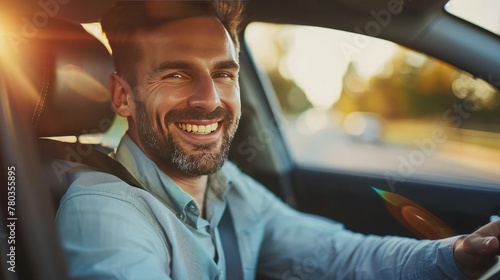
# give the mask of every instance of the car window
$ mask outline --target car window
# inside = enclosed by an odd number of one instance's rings
[[[410,179],[451,181],[472,182],[477,185],[495,185],[500,179],[500,121],[500,96],[498,91],[489,84],[443,62],[387,41],[352,33],[316,27],[281,25],[262,23],[251,23],[245,31],[245,40],[263,76],[270,80],[282,113],[279,120],[289,148],[295,160],[303,165],[385,176],[390,184]]]

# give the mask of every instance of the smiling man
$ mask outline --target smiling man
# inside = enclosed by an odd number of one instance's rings
[[[203,209],[203,199],[207,183],[207,174],[213,174],[221,168],[228,154],[230,143],[234,136],[241,113],[239,95],[237,54],[235,44],[221,22],[215,17],[201,16],[177,19],[152,30],[138,30],[132,38],[138,46],[141,56],[134,69],[127,69],[137,82],[135,89],[117,73],[112,75],[112,92],[113,107],[120,116],[128,118],[129,126],[128,135],[156,165],[185,191],[194,197],[199,207]],[[150,10],[155,6],[163,7],[162,2],[151,3]],[[180,3],[170,3],[169,5],[180,5]]]
[[[257,273],[278,279],[465,279],[463,273],[474,278],[488,267],[499,247],[500,223],[489,224],[468,237],[457,237],[436,241],[423,241],[394,237],[365,236],[348,231],[333,221],[295,211],[226,160],[231,141],[237,128],[240,115],[237,26],[243,8],[239,2],[185,1],[162,1],[142,2],[124,1],[119,3],[103,18],[102,23],[113,50],[116,72],[111,77],[112,106],[119,115],[127,118],[129,127],[118,148],[116,157],[143,186],[145,190],[132,187],[115,176],[79,166],[68,176],[71,185],[61,202],[57,221],[72,277],[78,279],[225,279],[226,261],[219,225],[227,208],[231,210],[242,267],[241,275],[245,279],[253,279]]]

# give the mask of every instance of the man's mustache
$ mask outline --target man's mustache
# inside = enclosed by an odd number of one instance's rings
[[[224,121],[228,122],[232,122],[233,116],[230,111],[226,109],[221,107],[217,107],[216,109],[210,112],[206,112],[205,110],[196,108],[179,109],[170,111],[165,115],[165,119],[166,123],[172,123],[179,122],[187,120],[211,120],[215,119]]]

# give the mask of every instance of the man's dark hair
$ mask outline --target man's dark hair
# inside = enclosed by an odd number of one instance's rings
[[[129,83],[132,88],[136,86],[137,82],[135,76],[135,67],[141,57],[141,50],[138,43],[134,41],[134,35],[136,31],[143,30],[153,30],[163,24],[173,20],[198,16],[214,16],[219,19],[229,34],[236,48],[237,53],[239,51],[238,30],[241,21],[243,10],[243,3],[235,0],[227,1],[216,0],[212,1],[175,1],[169,0],[157,1],[118,1],[115,5],[101,20],[102,29],[109,41],[113,54],[113,59],[117,73]]]

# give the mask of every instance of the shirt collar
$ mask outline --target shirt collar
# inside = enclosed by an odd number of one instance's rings
[[[184,208],[193,200],[191,196],[182,190],[172,179],[159,169],[159,168],[150,158],[146,156],[133,140],[129,136],[128,134],[125,134],[122,139],[118,147],[115,157],[121,164],[125,166],[130,173],[144,186],[147,191],[162,201],[168,207],[177,213],[183,212]]]

